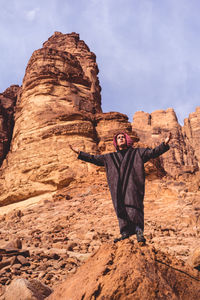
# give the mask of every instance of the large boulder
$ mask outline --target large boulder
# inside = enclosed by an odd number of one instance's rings
[[[21,278],[19,278],[12,281],[12,282],[7,288],[3,296],[2,295],[2,300],[42,300],[46,298],[52,293],[52,289],[51,289],[47,286],[41,283],[40,281],[36,280],[32,280],[28,281],[28,280]]]

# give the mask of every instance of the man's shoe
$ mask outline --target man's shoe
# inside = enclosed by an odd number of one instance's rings
[[[126,239],[130,237],[130,234],[128,233],[122,233],[120,238],[118,238],[114,239],[114,243],[115,243],[122,240]]]
[[[142,229],[138,229],[136,232],[137,240],[140,244],[140,242],[145,243],[146,241],[146,239],[144,238]]]

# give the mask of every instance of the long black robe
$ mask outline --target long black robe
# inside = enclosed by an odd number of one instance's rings
[[[163,143],[153,149],[147,148],[135,148],[129,147],[124,155],[119,151],[102,155],[91,155],[81,151],[78,158],[84,161],[92,163],[98,166],[105,166],[106,169],[107,179],[113,203],[118,220],[119,221],[120,233],[127,232],[134,235],[136,226],[139,226],[143,231],[144,227],[144,203],[143,205],[145,186],[145,178],[144,163],[145,163],[152,158],[156,158],[168,150],[170,146]]]

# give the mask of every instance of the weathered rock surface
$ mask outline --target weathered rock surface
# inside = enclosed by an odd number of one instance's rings
[[[132,125],[132,129],[139,135],[140,141],[153,147],[159,144],[168,134],[170,131],[172,134],[171,149],[160,158],[161,161],[164,168],[168,174],[175,177],[181,175],[185,173],[193,173],[199,169],[197,156],[195,156],[195,152],[198,147],[196,145],[197,142],[192,143],[188,143],[182,131],[182,128],[179,124],[175,113],[173,109],[170,108],[166,110],[159,110],[151,113],[151,114],[141,111],[134,114]],[[198,130],[194,131],[198,133]],[[192,126],[193,129],[193,123]]]
[[[17,95],[20,89],[20,87],[16,85],[12,85],[11,87],[6,89],[3,93],[0,93],[0,166],[8,153],[10,148],[10,144],[11,142],[14,124],[14,110],[17,98]]]
[[[187,261],[188,264],[192,267],[200,271],[200,242],[199,245],[189,257]]]
[[[54,32],[56,33],[47,40],[43,45],[44,48],[48,48],[55,49],[66,52],[71,53],[78,61],[83,71],[85,78],[87,78],[88,83],[89,93],[83,89],[79,84],[78,87],[78,93],[75,93],[75,96],[71,95],[73,103],[79,109],[90,112],[95,113],[101,112],[101,95],[100,93],[101,89],[97,75],[99,71],[96,62],[96,57],[94,53],[90,51],[88,47],[85,42],[79,39],[79,34],[75,33],[67,34],[63,34],[59,32]],[[78,77],[81,75],[77,72],[76,76]],[[70,98],[70,95],[67,97]]]
[[[80,267],[76,274],[70,277],[48,297],[49,300],[66,299],[106,299],[143,299],[147,300],[154,299],[197,299],[200,294],[200,277],[196,275],[192,269],[187,268],[180,262],[151,247],[140,247],[136,246],[130,241],[125,240],[116,244],[106,244],[100,248],[98,252],[89,259],[84,265]]]
[[[96,133],[94,128],[93,115],[96,112],[101,112],[100,88],[97,75],[98,71],[95,55],[89,49],[84,42],[80,40],[78,34],[74,34],[64,35],[60,33],[56,33],[42,48],[34,52],[28,64],[21,91],[16,104],[15,123],[11,148],[6,161],[4,160],[1,170],[0,185],[1,189],[0,204],[4,205],[40,195],[54,191],[63,186],[67,186],[75,177],[77,169],[80,174],[85,174],[87,167],[76,162],[73,152],[68,148],[69,143],[87,151],[96,151]]]
[[[37,280],[31,280],[30,283],[27,279],[19,278],[21,279],[16,279],[8,286],[4,295],[1,300],[42,300],[48,297],[52,292],[52,290],[48,287],[41,283]]]
[[[195,153],[194,153],[197,159],[198,159],[199,167],[200,165],[200,123],[200,107],[197,107],[195,112],[189,114],[189,117],[184,120],[184,124],[183,129],[184,138],[186,139],[186,143],[191,145],[193,148]]]

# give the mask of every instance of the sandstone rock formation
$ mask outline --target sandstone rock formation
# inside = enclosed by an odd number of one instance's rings
[[[91,50],[88,47],[85,42],[79,39],[79,34],[75,33],[67,34],[63,34],[59,32],[55,32],[54,35],[49,38],[48,41],[43,44],[43,48],[49,48],[59,50],[63,52],[67,52],[72,54],[78,61],[82,69],[84,75],[88,82],[82,85],[84,86],[82,88],[79,84],[77,87],[77,91],[73,91],[68,97],[68,101],[71,100],[75,106],[82,110],[94,113],[101,112],[101,97],[100,93],[101,89],[97,75],[99,71],[96,62],[96,57],[94,53],[89,51]],[[80,74],[78,72],[75,76],[80,78]],[[75,95],[72,94],[75,93]]]
[[[170,151],[163,155],[160,159],[162,162],[164,168],[168,174],[175,177],[181,175],[185,173],[193,173],[199,170],[198,159],[198,146],[197,142],[192,143],[187,141],[181,127],[178,122],[176,115],[173,109],[170,108],[166,110],[159,110],[154,112],[150,114],[142,111],[135,113],[132,124],[132,129],[135,130],[139,137],[141,142],[153,147],[159,144],[166,137],[169,132],[171,132],[173,137],[172,139]],[[192,135],[192,127],[198,136],[198,122],[194,121],[195,129],[192,122],[191,128],[187,130],[187,125],[189,121],[185,124],[185,132],[187,131],[188,135],[188,140]]]
[[[93,116],[94,112],[101,112],[101,105],[100,88],[97,77],[98,69],[96,63],[95,56],[88,48],[83,41],[79,40],[79,34],[74,34],[64,35],[60,33],[55,33],[42,48],[34,52],[28,64],[21,91],[16,104],[15,123],[11,147],[6,161],[2,164],[0,186],[2,192],[0,198],[1,205],[8,204],[57,190],[59,187],[66,186],[73,180],[76,174],[75,170],[77,169],[80,175],[85,173],[88,167],[84,164],[76,163],[74,154],[68,147],[69,143],[87,151],[96,151],[96,135],[94,127]]]
[[[17,95],[20,89],[20,87],[16,85],[14,85],[9,88],[8,88],[2,93],[0,93],[0,166],[8,153],[10,148],[10,144],[11,142],[14,124],[14,110],[17,98]]]
[[[200,271],[200,246],[199,246],[194,250],[193,254],[192,252],[187,261],[187,262],[190,266]]]
[[[98,71],[95,55],[91,52],[84,42],[79,39],[79,35],[74,33],[66,35],[56,32],[44,45],[42,49],[36,50],[31,57],[27,67],[22,87],[18,96],[15,111],[15,123],[10,151],[1,168],[0,184],[1,190],[0,200],[1,206],[33,197],[39,197],[50,192],[54,192],[61,187],[69,185],[75,178],[83,175],[88,171],[93,172],[97,167],[76,161],[74,153],[69,149],[68,145],[76,146],[81,150],[93,153],[114,151],[112,143],[113,134],[120,130],[126,130],[133,138],[135,142],[139,140],[137,133],[132,132],[131,126],[126,115],[114,112],[103,114],[101,110],[101,99],[99,82],[97,77]],[[150,165],[150,170],[157,174],[158,166]]]
[[[183,129],[184,138],[186,138],[186,143],[191,145],[195,151],[195,155],[198,160],[199,166],[200,166],[200,124],[200,107],[197,107],[195,112],[189,114],[189,117],[184,120],[184,124]]]
[[[110,244],[106,244],[77,271],[78,272],[70,277],[48,297],[49,300],[66,299],[73,299],[71,300],[83,299],[87,300],[92,299],[139,299],[143,300],[158,299],[194,299],[196,300],[200,294],[200,277],[195,276],[193,270],[185,267],[181,263],[174,259],[151,247],[139,247],[130,242],[125,240],[116,245]]]

